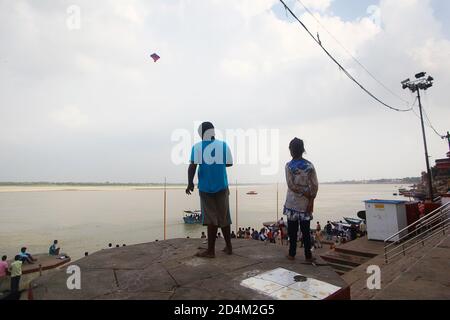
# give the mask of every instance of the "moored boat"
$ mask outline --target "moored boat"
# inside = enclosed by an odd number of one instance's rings
[[[357,218],[352,218],[344,217],[344,220],[351,225],[355,225],[359,226],[363,221],[364,223],[364,220]]]
[[[183,218],[185,224],[201,224],[203,220],[202,218],[202,214],[201,210],[197,210],[193,211],[184,211],[186,214]]]
[[[36,279],[43,275],[44,275],[59,269],[67,264],[71,261],[70,257],[66,255],[51,256],[47,254],[33,254],[33,256],[36,260],[34,264],[30,264],[24,263],[22,266],[22,275],[20,281],[20,285],[19,290],[22,291],[27,290],[31,281]],[[0,289],[0,300],[7,299],[11,299],[10,288],[10,276],[8,275],[1,284]],[[9,261],[9,265],[10,263],[13,261]]]

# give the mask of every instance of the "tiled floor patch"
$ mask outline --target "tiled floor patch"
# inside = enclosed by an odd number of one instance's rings
[[[322,281],[306,277],[302,275],[283,268],[278,268],[273,270],[266,272],[244,280],[241,283],[242,286],[252,289],[278,300],[321,300],[326,298],[337,292],[341,288]]]

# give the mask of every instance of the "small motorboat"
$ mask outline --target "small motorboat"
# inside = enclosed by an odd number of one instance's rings
[[[264,227],[271,228],[277,227],[277,222],[264,222],[263,225]]]
[[[364,220],[357,218],[352,218],[344,217],[344,220],[351,225],[355,225],[359,226],[363,221],[364,223]]]
[[[351,228],[351,224],[339,222],[331,222],[331,224],[335,226],[338,230],[343,230]]]
[[[255,191],[250,191],[246,193],[248,194],[246,195],[255,195],[259,194]]]
[[[185,215],[186,214],[183,218],[185,224],[202,224],[203,220],[202,214],[201,210],[197,210],[193,211],[184,211]]]

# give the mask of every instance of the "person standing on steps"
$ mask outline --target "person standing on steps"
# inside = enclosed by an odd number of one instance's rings
[[[311,235],[310,224],[313,219],[313,215],[314,201],[318,192],[318,181],[316,171],[312,163],[302,157],[305,151],[303,141],[295,137],[290,143],[289,148],[292,158],[292,160],[286,164],[285,170],[288,189],[283,213],[287,216],[288,224],[288,232],[290,241],[288,260],[294,260],[296,255],[297,243],[297,235],[299,227],[301,231],[305,254],[305,259],[309,262],[314,261],[311,250]]]
[[[325,227],[326,236],[326,240],[328,241],[332,240],[332,229],[333,229],[331,224],[330,221],[328,221]]]
[[[199,127],[198,132],[203,141],[194,145],[191,152],[190,163],[188,171],[188,186],[185,193],[189,195],[194,191],[194,177],[198,166],[198,186],[200,197],[203,225],[207,226],[208,250],[197,253],[196,256],[206,258],[215,258],[215,245],[218,228],[221,228],[226,245],[223,251],[228,255],[232,255],[231,232],[231,219],[229,203],[229,192],[226,168],[233,166],[233,161],[230,149],[225,142],[215,139],[215,133],[213,124],[209,122],[204,122]]]

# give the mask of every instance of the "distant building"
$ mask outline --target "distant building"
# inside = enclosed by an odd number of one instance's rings
[[[434,187],[439,195],[442,195],[448,193],[450,189],[450,150],[447,154],[447,158],[443,159],[436,160],[436,165],[433,169],[433,183]]]

